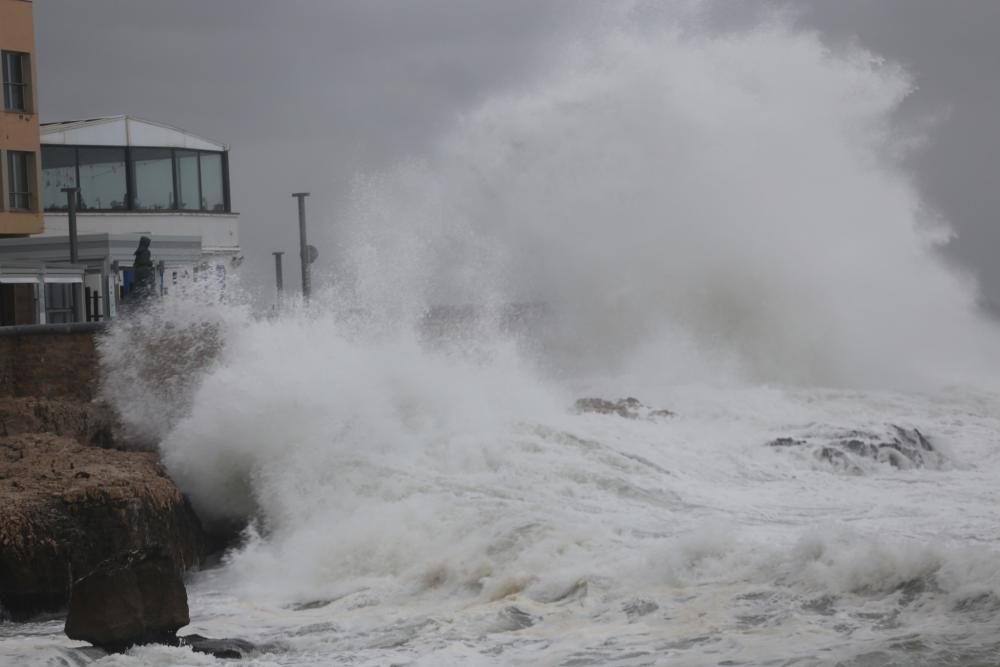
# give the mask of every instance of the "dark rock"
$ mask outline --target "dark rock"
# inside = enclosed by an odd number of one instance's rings
[[[602,414],[612,414],[627,418],[635,418],[637,415],[631,410],[626,398],[615,402],[598,398],[583,398],[577,400],[574,405],[575,411],[579,413],[588,412]]]
[[[295,603],[287,607],[294,611],[301,611],[318,609],[330,605],[335,600],[329,599],[322,599],[299,603]]]
[[[676,416],[673,412],[663,409],[653,410],[634,397],[629,397],[613,401],[592,397],[578,399],[574,404],[574,411],[578,413],[592,413],[614,415],[629,419],[636,419],[641,418],[652,419]]]
[[[258,649],[255,645],[245,640],[232,638],[220,639],[214,639],[195,634],[179,637],[179,645],[191,647],[192,651],[208,654],[221,659],[239,659]]]
[[[946,460],[936,449],[928,438],[915,428],[906,428],[890,424],[884,432],[878,433],[858,430],[810,435],[803,438],[780,437],[768,442],[768,446],[785,449],[798,448],[810,452],[819,460],[837,469],[855,474],[863,472],[860,463],[864,460],[879,462],[900,469],[921,468],[940,468]]]
[[[783,447],[805,445],[807,441],[788,437],[782,437],[773,440],[768,443],[769,446],[776,447]]]
[[[623,610],[630,621],[651,614],[659,609],[659,605],[653,601],[642,599],[635,599],[623,604]]]
[[[190,622],[186,594],[180,568],[165,548],[149,547],[124,553],[104,562],[93,571],[73,583],[64,631],[69,638],[86,641],[109,652],[122,651],[134,645],[153,643],[177,644],[177,630]]]

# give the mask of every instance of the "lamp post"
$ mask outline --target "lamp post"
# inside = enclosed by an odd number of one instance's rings
[[[62,188],[62,192],[66,193],[67,197],[68,224],[70,251],[70,261],[74,264],[78,262],[78,236],[77,231],[76,208],[77,199],[76,194],[78,191],[78,187]]]
[[[303,299],[308,301],[311,291],[311,280],[309,267],[312,258],[310,257],[307,240],[305,205],[305,197],[308,197],[310,193],[306,192],[301,192],[291,195],[298,200],[298,211],[300,242],[300,254],[301,266]]]
[[[282,257],[285,252],[278,251],[273,252],[275,263],[275,274],[277,297],[277,304],[280,309],[283,299],[283,276]]]

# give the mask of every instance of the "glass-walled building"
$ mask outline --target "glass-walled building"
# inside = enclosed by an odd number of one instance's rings
[[[47,305],[36,307],[36,321],[51,322],[114,318],[119,304],[129,295],[135,280],[134,252],[142,236],[150,237],[157,288],[164,294],[189,282],[210,281],[225,288],[231,271],[240,265],[239,214],[233,211],[230,199],[228,147],[167,125],[121,116],[42,124],[36,200],[44,209],[44,231],[30,238],[0,239],[0,263],[14,260],[59,265],[68,264],[70,256],[67,188],[74,188],[79,260],[70,267],[83,273],[70,287],[50,287],[54,274],[41,272],[41,279],[29,281],[20,274],[0,275],[0,325],[19,322],[27,317],[27,308],[20,308],[29,296]],[[32,287],[2,287],[23,283]]]
[[[80,234],[151,234],[168,236],[201,237],[205,260],[222,264],[239,256],[238,214],[233,211],[230,196],[228,148],[224,145],[173,127],[125,116],[114,116],[41,124],[41,186],[45,217],[44,236],[64,236],[68,234],[68,200],[64,188],[76,188],[77,227]]]

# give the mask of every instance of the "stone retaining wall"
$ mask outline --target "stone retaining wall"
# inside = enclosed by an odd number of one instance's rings
[[[0,397],[19,397],[32,396],[50,398],[67,398],[89,402],[95,397],[98,383],[98,358],[94,339],[104,326],[100,323],[78,323],[73,324],[36,325],[0,327]]]

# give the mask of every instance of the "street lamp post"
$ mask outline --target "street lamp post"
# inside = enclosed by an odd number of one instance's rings
[[[273,252],[275,263],[275,273],[277,297],[277,304],[280,309],[283,299],[283,276],[282,257],[285,252],[278,251]]]
[[[300,252],[302,283],[302,291],[304,300],[308,300],[311,292],[311,279],[309,267],[312,259],[310,256],[307,240],[305,204],[305,197],[308,197],[310,193],[306,192],[302,192],[291,195],[298,200],[298,211],[300,242]]]
[[[78,235],[77,230],[76,207],[77,199],[76,194],[78,191],[78,187],[62,188],[62,192],[66,193],[67,197],[68,227],[69,232],[70,258],[71,263],[78,263]]]

